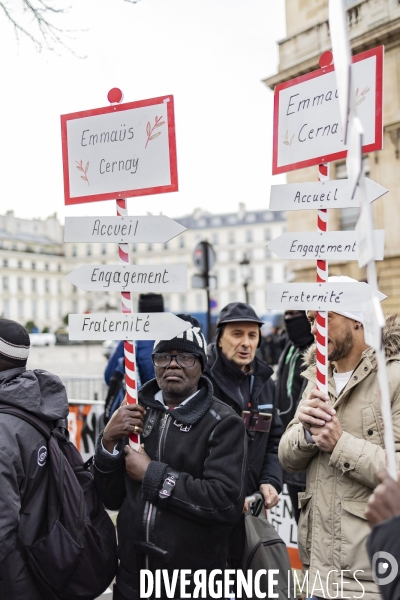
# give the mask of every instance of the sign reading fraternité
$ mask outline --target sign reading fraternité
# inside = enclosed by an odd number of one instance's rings
[[[174,191],[178,191],[173,96],[165,96],[157,98],[96,109],[61,116],[65,205]]]
[[[100,313],[96,314],[69,314],[69,340],[139,340],[172,339],[190,327],[190,323],[179,318],[171,313]]]
[[[346,157],[347,148],[344,142],[341,124],[338,94],[334,66],[329,66],[310,73],[279,85],[275,89],[273,156],[273,174],[281,173]],[[364,130],[363,147],[364,153],[382,149],[382,89],[383,45],[353,57],[352,74],[354,83],[355,105]]]

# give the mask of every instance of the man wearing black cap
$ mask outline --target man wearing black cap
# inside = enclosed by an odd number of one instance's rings
[[[47,505],[47,441],[33,426],[20,418],[0,411],[0,529],[1,533],[0,556],[0,598],[6,600],[43,600],[34,584],[17,547],[17,537],[21,538],[24,545],[30,545],[37,537],[44,519]],[[66,418],[68,414],[68,402],[65,389],[61,381],[54,375],[42,370],[28,371],[26,366],[30,345],[28,332],[17,322],[0,318],[0,404],[21,408],[45,421],[52,421]]]
[[[273,370],[255,357],[256,350],[260,342],[260,328],[263,323],[247,303],[229,303],[221,312],[217,321],[216,342],[208,346],[208,358],[205,375],[210,378],[213,384],[215,396],[233,408],[239,416],[245,411],[249,411],[248,420],[249,459],[246,481],[246,495],[250,495],[259,490],[263,493],[266,509],[271,508],[277,504],[282,487],[282,469],[278,460],[278,444],[284,429],[274,407],[274,384],[271,378]],[[269,430],[263,431],[262,419],[255,425],[255,419],[259,413],[267,413],[272,415],[272,420],[267,426]],[[255,417],[250,423],[249,417]]]
[[[189,582],[186,593],[193,588],[192,574],[200,569],[209,571],[226,568],[229,535],[232,526],[240,519],[244,498],[243,480],[246,458],[246,442],[243,422],[230,408],[214,397],[211,382],[202,375],[206,361],[206,343],[197,320],[188,315],[177,315],[190,323],[192,327],[173,339],[155,342],[153,357],[156,377],[143,386],[138,394],[139,404],[122,406],[111,419],[97,443],[95,458],[95,476],[103,501],[108,508],[118,510],[119,569],[114,590],[114,600],[137,599],[145,594],[143,573],[166,569],[171,583],[174,569],[179,569],[177,584],[171,597],[183,597],[182,569],[186,569]],[[139,433],[144,446],[137,452],[127,445],[126,436],[134,432]]]

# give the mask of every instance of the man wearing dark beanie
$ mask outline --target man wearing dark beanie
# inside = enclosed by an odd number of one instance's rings
[[[1,534],[0,555],[0,600],[43,600],[33,581],[17,547],[17,535],[26,546],[32,544],[39,534],[46,518],[48,473],[46,469],[47,449],[47,441],[33,426],[20,418],[0,411],[0,528]],[[52,374],[42,370],[28,371],[26,367],[30,345],[29,333],[17,322],[0,318],[0,403],[7,406],[21,408],[45,421],[52,421],[66,418],[68,414],[68,402],[65,389],[59,378]],[[20,508],[31,498],[25,509]]]
[[[155,378],[140,388],[138,405],[123,405],[114,415],[98,440],[95,456],[95,479],[106,507],[119,511],[117,526],[120,564],[113,596],[114,600],[127,600],[144,595],[142,569],[150,570],[154,574],[157,569],[166,569],[171,583],[174,569],[188,569],[186,590],[179,576],[171,597],[179,598],[194,588],[193,573],[201,568],[208,572],[226,567],[229,535],[232,527],[240,519],[244,500],[243,478],[246,459],[246,442],[243,422],[232,409],[214,397],[210,380],[202,376],[206,362],[206,342],[198,321],[189,315],[180,316],[192,326],[172,340],[162,340],[155,343],[152,357],[155,368]],[[138,453],[126,444],[129,433],[140,433],[143,445]]]

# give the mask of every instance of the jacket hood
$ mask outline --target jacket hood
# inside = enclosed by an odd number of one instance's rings
[[[64,386],[60,379],[55,375],[43,370],[28,370],[24,367],[20,367],[0,372],[0,402],[12,406],[21,408],[46,421],[65,419],[68,415],[69,410],[67,394]]]
[[[391,359],[399,354],[400,354],[400,315],[396,314],[390,314],[385,316],[385,325],[383,331],[383,343],[385,351],[385,355],[387,360]],[[304,352],[303,357],[304,358],[303,365],[308,367],[316,365],[316,343],[314,343]]]

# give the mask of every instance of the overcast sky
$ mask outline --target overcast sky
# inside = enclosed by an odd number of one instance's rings
[[[174,217],[187,214],[199,207],[214,213],[235,210],[239,202],[245,202],[249,209],[268,207],[270,184],[284,182],[283,177],[271,177],[272,125],[272,93],[260,80],[276,72],[278,64],[277,41],[285,36],[284,0],[141,0],[135,5],[119,0],[72,0],[69,14],[57,20],[61,27],[86,30],[75,34],[76,39],[69,42],[73,50],[88,57],[81,61],[62,49],[59,57],[44,50],[40,55],[25,39],[16,44],[12,29],[0,15],[0,42],[2,82],[0,121],[0,213],[13,208],[17,217],[46,217],[56,211],[62,221],[68,215],[115,215],[115,202],[107,201],[64,207],[60,123],[59,115],[108,105],[107,92],[113,87],[121,87],[126,102],[170,94],[174,94],[178,160],[179,192],[128,199],[129,214],[163,213]]]

